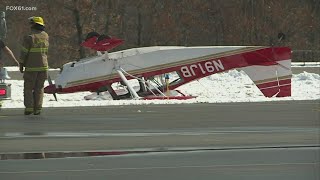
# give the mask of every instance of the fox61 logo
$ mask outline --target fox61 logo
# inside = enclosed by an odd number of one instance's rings
[[[33,7],[21,6],[6,6],[6,11],[36,11],[37,9],[37,7]]]

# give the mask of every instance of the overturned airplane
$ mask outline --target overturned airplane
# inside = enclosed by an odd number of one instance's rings
[[[49,81],[50,85],[45,88],[45,92],[50,94],[63,93],[71,93],[85,91],[98,92],[108,91],[114,100],[131,98],[140,99],[185,99],[194,98],[194,96],[188,96],[174,89],[180,86],[190,82],[213,74],[227,71],[233,69],[243,70],[252,80],[255,84],[266,97],[282,97],[291,96],[291,49],[287,47],[247,46],[197,46],[193,47],[173,46],[159,46],[135,48],[109,53],[108,51],[123,43],[123,40],[106,36],[101,36],[97,33],[88,33],[87,39],[80,45],[93,49],[97,51],[97,56],[81,59],[78,61],[70,62],[64,65],[60,73],[53,83]],[[122,92],[115,90],[112,85],[115,83],[122,83],[126,88],[127,92]],[[127,80],[136,79],[139,85],[137,88],[132,86]],[[157,76],[160,82],[155,82]]]

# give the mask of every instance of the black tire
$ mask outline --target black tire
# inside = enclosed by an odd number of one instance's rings
[[[89,32],[87,35],[85,40],[87,40],[93,37],[97,37],[101,35],[100,34],[96,32],[92,31],[94,32]]]
[[[97,42],[98,42],[105,39],[110,39],[112,38],[108,35],[100,35],[97,40]]]

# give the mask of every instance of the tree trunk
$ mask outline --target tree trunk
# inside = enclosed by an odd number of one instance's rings
[[[141,45],[141,40],[142,36],[141,38],[142,31],[142,27],[141,14],[141,9],[142,8],[138,7],[138,17],[137,32],[137,44],[139,48]]]
[[[108,34],[109,34],[109,32],[110,18],[112,9],[111,9],[112,7],[111,0],[108,0],[107,4],[107,8],[106,12],[107,11],[106,15],[105,28],[105,33]]]
[[[82,40],[83,29],[81,25],[80,17],[80,13],[78,9],[78,0],[73,0],[74,6],[73,12],[75,19],[76,22],[77,36],[79,48],[79,54],[80,58],[84,58],[85,57],[85,53],[83,47],[79,45],[81,44],[83,39]]]

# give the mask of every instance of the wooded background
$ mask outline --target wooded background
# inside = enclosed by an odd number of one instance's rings
[[[45,0],[0,0],[0,11],[5,11],[8,29],[8,33],[6,41],[8,47],[12,49],[15,55],[19,58],[21,38],[30,31],[27,18],[33,16],[43,16],[46,26],[46,30],[50,36],[49,59],[50,67],[54,68],[59,67],[67,62],[92,55],[90,51],[79,46],[88,32],[92,31],[117,37],[125,40],[125,43],[115,50],[146,46],[164,45],[199,46],[211,45],[215,46],[270,45],[291,47],[293,51],[293,61],[320,61],[320,0],[314,0]],[[37,11],[6,10],[7,6],[37,7]],[[285,41],[279,44],[277,38],[279,32],[285,33],[286,37]],[[6,59],[6,65],[14,64]]]

